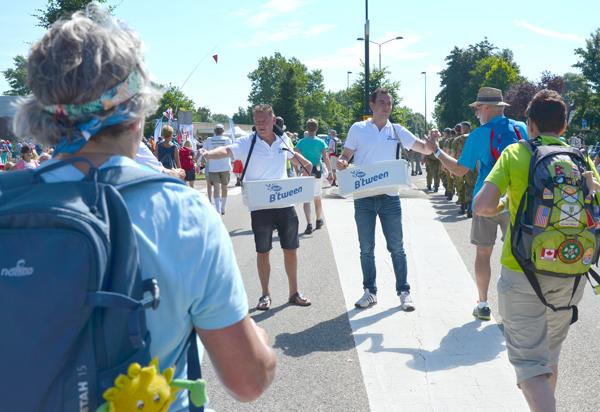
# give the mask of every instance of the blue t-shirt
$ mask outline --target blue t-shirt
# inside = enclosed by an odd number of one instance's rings
[[[205,198],[189,187],[172,183],[145,184],[127,191],[125,198],[137,238],[143,277],[156,277],[160,286],[161,302],[157,310],[146,310],[148,328],[152,339],[150,350],[152,357],[157,356],[161,370],[175,364],[179,358],[174,378],[187,379],[186,363],[181,355],[193,326],[203,329],[218,329],[230,326],[242,320],[248,313],[247,298],[229,235],[218,214]],[[72,166],[65,167],[44,174],[44,179],[49,182],[79,180],[83,174]],[[143,167],[126,157],[113,156],[102,166]],[[187,391],[180,391],[169,411],[187,411],[188,400]],[[52,160],[45,163],[42,167],[52,164]],[[198,340],[201,356],[203,348]]]
[[[504,120],[505,116],[501,115],[495,117],[485,124],[473,130],[469,135],[464,147],[461,155],[458,161],[459,164],[471,170],[475,170],[478,163],[479,167],[477,180],[473,192],[473,201],[478,192],[482,187],[486,177],[492,169],[495,163],[495,159],[492,155],[490,148],[490,139],[491,129],[498,123]],[[519,130],[523,139],[527,139],[527,126],[522,122],[516,121],[514,124]]]

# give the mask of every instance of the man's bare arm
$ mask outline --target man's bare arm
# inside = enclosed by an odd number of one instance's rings
[[[201,149],[199,150],[199,154],[207,159],[220,159],[228,157],[232,157],[233,159],[233,154],[230,149],[225,146],[221,146],[211,150]]]
[[[265,331],[256,325],[250,317],[246,316],[243,320],[229,327],[213,330],[195,328],[204,346],[222,383],[233,397],[242,402],[248,402],[256,400],[269,386],[274,378],[277,360],[275,353],[268,344],[268,337]]]
[[[338,170],[342,170],[347,168],[349,159],[351,159],[354,153],[354,151],[350,149],[346,148],[344,148],[336,163],[336,167]]]
[[[500,202],[500,198],[501,194],[498,188],[495,184],[489,182],[485,182],[484,185],[475,198],[474,207],[475,214],[482,216],[490,217],[495,216],[501,212],[504,208],[504,204]]]

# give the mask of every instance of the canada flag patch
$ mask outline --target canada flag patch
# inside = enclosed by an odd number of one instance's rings
[[[557,256],[557,250],[553,249],[542,248],[540,258],[543,260],[555,261]]]

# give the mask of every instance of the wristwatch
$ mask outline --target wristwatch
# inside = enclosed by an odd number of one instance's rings
[[[434,156],[437,158],[439,158],[442,153],[441,147],[440,149],[439,146],[435,152],[434,151]]]

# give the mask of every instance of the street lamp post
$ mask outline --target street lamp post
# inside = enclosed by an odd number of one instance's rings
[[[379,53],[379,69],[381,72],[381,46],[392,41],[397,40],[403,39],[403,37],[401,36],[397,36],[397,37],[387,40],[381,43],[369,40],[369,42],[374,44],[378,45]],[[365,39],[366,38],[360,37],[356,39],[361,41]]]
[[[420,73],[424,75],[424,109],[425,127],[425,131],[427,134],[427,80],[426,71],[424,71]]]
[[[368,116],[370,111],[369,108],[369,45],[369,31],[368,8],[368,0],[365,0],[365,16],[366,16],[364,28],[365,57],[365,69],[364,102],[364,115]]]
[[[349,75],[352,74],[352,71],[347,71],[347,89],[349,89]]]

